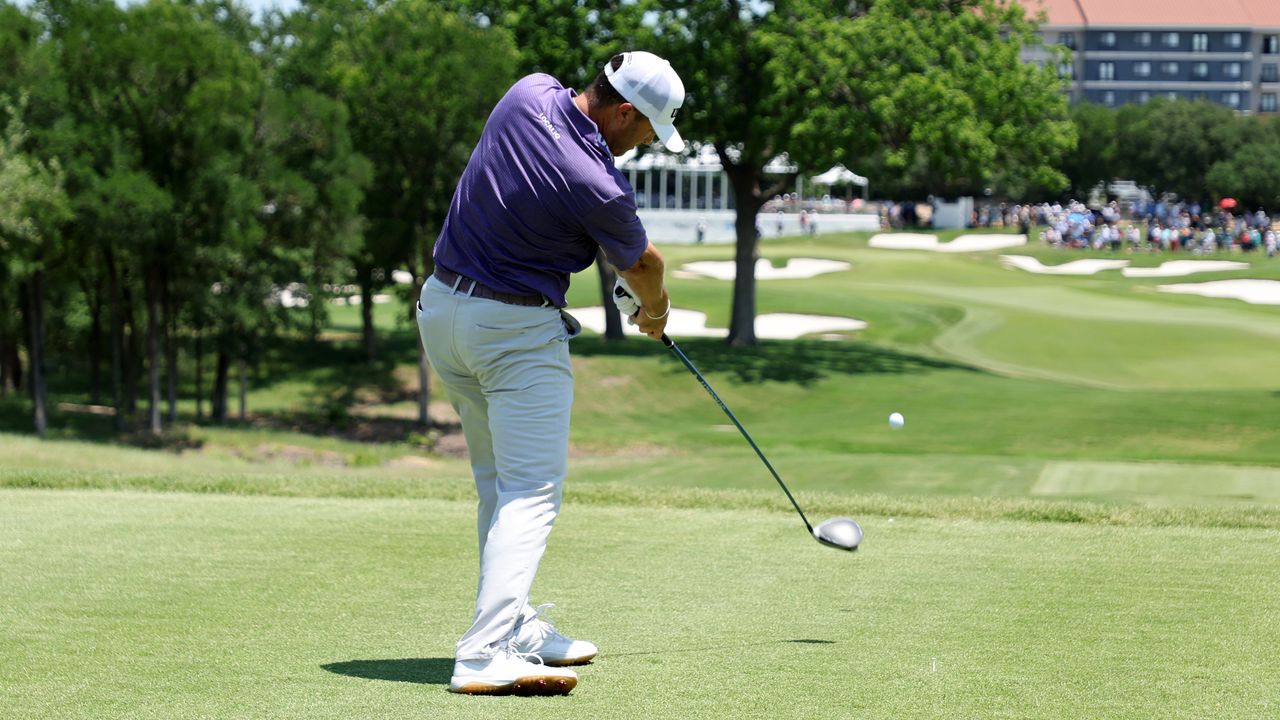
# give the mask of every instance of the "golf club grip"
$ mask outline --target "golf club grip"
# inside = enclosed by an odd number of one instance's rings
[[[745,428],[698,370],[678,346],[664,333],[661,339],[666,346],[676,355],[698,380],[744,437],[772,475],[802,519],[809,532],[813,534],[813,528],[796,500],[779,475]]]

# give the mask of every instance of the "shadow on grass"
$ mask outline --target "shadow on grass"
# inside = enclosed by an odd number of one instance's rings
[[[693,338],[676,342],[694,365],[703,373],[731,373],[739,382],[756,383],[768,381],[787,382],[808,385],[830,375],[891,374],[912,374],[943,370],[981,371],[971,366],[893,350],[857,341],[790,340],[786,341],[761,341],[758,346],[747,348],[731,347],[720,338]],[[572,351],[577,356],[651,356],[657,353],[665,355],[683,371],[683,366],[674,355],[656,343],[637,338],[630,338],[621,342],[605,342],[601,337],[585,337],[573,340]]]
[[[265,340],[251,371],[251,387],[255,393],[281,392],[273,388],[291,383],[299,390],[294,406],[303,410],[256,412],[251,402],[247,424],[229,418],[225,426],[267,428],[365,442],[407,442],[424,430],[414,419],[359,417],[352,408],[402,402],[416,397],[399,368],[417,361],[418,341],[416,332],[401,330],[380,335],[377,358],[369,363],[358,341],[313,341],[295,338]],[[982,371],[973,367],[860,342],[811,340],[765,341],[751,348],[730,347],[722,339],[694,338],[679,341],[682,349],[699,370],[706,374],[726,374],[740,383],[785,382],[806,386],[832,375],[915,374],[947,370]],[[51,379],[53,394],[49,415],[49,437],[123,444],[154,449],[185,450],[193,445],[183,425],[213,425],[208,419],[198,421],[186,413],[180,415],[179,429],[155,438],[145,430],[145,407],[128,419],[124,433],[117,433],[114,417],[57,410],[58,402],[84,403],[85,388],[78,374],[65,372]],[[599,335],[574,339],[571,352],[578,357],[663,357],[672,373],[684,372],[684,366],[658,343],[638,338],[606,343]],[[30,403],[23,397],[0,398],[0,432],[31,434]],[[194,395],[194,379],[184,375],[179,394],[186,399]],[[235,413],[236,387],[233,376],[229,400]],[[205,393],[210,392],[212,379],[206,365]],[[189,362],[181,367],[184,373],[191,371]]]
[[[403,658],[405,659],[353,660],[324,664],[319,667],[329,672],[356,678],[434,685],[445,685],[451,681],[454,658]],[[696,653],[724,649],[724,644],[714,646],[668,649],[653,651],[610,653],[609,657],[625,657],[666,654]],[[815,639],[794,639],[746,643],[739,647],[745,647],[784,644],[827,645],[836,644],[833,640]]]
[[[332,673],[366,679],[422,684],[445,685],[451,681],[454,658],[407,658],[401,659],[367,660],[355,660],[325,664],[321,668]]]

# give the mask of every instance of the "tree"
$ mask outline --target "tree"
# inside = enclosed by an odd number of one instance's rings
[[[1061,191],[1067,180],[1056,168],[1059,157],[1075,147],[1076,137],[1055,63],[1039,65],[1022,61],[1022,48],[1040,43],[1035,27],[1020,6],[987,0],[877,0],[865,16],[854,22],[848,37],[851,103],[858,110],[846,153],[863,159],[868,174],[883,178],[889,192],[950,197],[982,193],[989,188],[1002,195],[1020,196],[1033,190]]]
[[[8,4],[0,4],[0,99],[15,99],[24,92],[29,84],[29,60],[39,34],[39,25],[19,8]],[[15,390],[19,388],[22,372],[18,349],[20,333],[17,307],[18,293],[10,294],[17,287],[4,276],[2,261],[0,263],[0,326],[0,397],[5,396],[10,386]]]
[[[1139,184],[1150,186],[1163,193],[1173,193],[1185,199],[1205,200],[1209,194],[1204,174],[1215,162],[1230,157],[1239,145],[1241,127],[1233,110],[1209,101],[1191,101],[1157,98],[1147,104],[1122,107],[1117,126],[1118,161]]]
[[[1208,193],[1219,198],[1232,196],[1245,208],[1260,207],[1274,209],[1280,206],[1280,142],[1266,143],[1252,143],[1240,147],[1229,157],[1213,164],[1206,173],[1205,184]]]
[[[1123,171],[1118,163],[1117,126],[1118,111],[1105,106],[1086,102],[1073,106],[1070,112],[1078,140],[1077,150],[1062,157],[1061,169],[1068,179],[1071,193],[1078,198],[1087,198],[1092,188],[1122,175]]]
[[[59,153],[68,158],[75,185],[78,243],[101,254],[112,310],[113,375],[123,375],[124,397],[117,400],[120,412],[132,408],[138,355],[133,297],[142,294],[146,320],[148,430],[161,432],[162,366],[171,423],[176,413],[179,318],[188,305],[209,306],[209,287],[216,281],[220,266],[202,261],[218,245],[255,242],[263,236],[257,213],[264,203],[252,180],[255,120],[263,95],[262,72],[250,48],[248,12],[224,3],[149,3],[122,9],[105,0],[42,0],[37,6],[48,24],[48,35],[68,87],[65,114],[72,129]],[[134,329],[125,339],[124,326]]]
[[[22,151],[27,135],[19,106],[4,103],[5,130],[0,139],[0,278],[20,283],[23,289],[21,306],[28,331],[29,384],[33,402],[33,422],[36,433],[43,437],[47,430],[47,389],[45,371],[45,269],[57,252],[59,225],[71,217],[64,188],[65,176],[56,162],[47,163],[30,156]]]
[[[736,214],[736,274],[729,342],[754,345],[756,217],[764,201],[791,185],[795,174],[769,180],[762,169],[775,155],[786,151],[799,172],[813,171],[838,159],[868,175],[889,192],[958,195],[997,185],[1013,193],[1034,187],[1061,187],[1066,181],[1053,164],[1075,142],[1056,70],[1021,62],[1020,49],[1035,40],[1034,28],[1017,5],[1004,6],[991,0],[877,0],[862,14],[850,15],[847,3],[796,0],[767,4],[662,0],[652,14],[654,42],[682,74],[690,94],[682,114],[682,134],[712,141],[733,186]]]

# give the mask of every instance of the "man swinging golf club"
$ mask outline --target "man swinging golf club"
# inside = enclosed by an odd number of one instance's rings
[[[614,157],[656,137],[676,153],[685,146],[672,123],[684,100],[683,83],[667,61],[645,51],[617,54],[582,94],[576,94],[545,74],[533,74],[518,81],[494,107],[457,187],[434,252],[436,269],[422,290],[417,319],[425,350],[462,422],[479,499],[477,521],[481,565],[473,623],[457,644],[450,691],[474,694],[566,695],[577,683],[577,674],[563,666],[587,663],[598,653],[595,644],[563,636],[530,601],[530,590],[560,505],[566,469],[573,384],[567,341],[581,330],[576,320],[563,311],[570,274],[588,268],[600,247],[628,284],[638,305],[628,316],[649,337],[662,338],[671,303],[663,282],[663,261],[637,217],[632,187],[614,165]]]

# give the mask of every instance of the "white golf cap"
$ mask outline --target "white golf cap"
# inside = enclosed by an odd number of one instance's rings
[[[685,97],[684,85],[669,62],[651,53],[642,51],[630,51],[622,54],[622,64],[615,70],[611,61],[605,65],[605,74],[614,89],[650,121],[656,134],[667,149],[673,152],[681,152],[686,145],[673,124]]]

